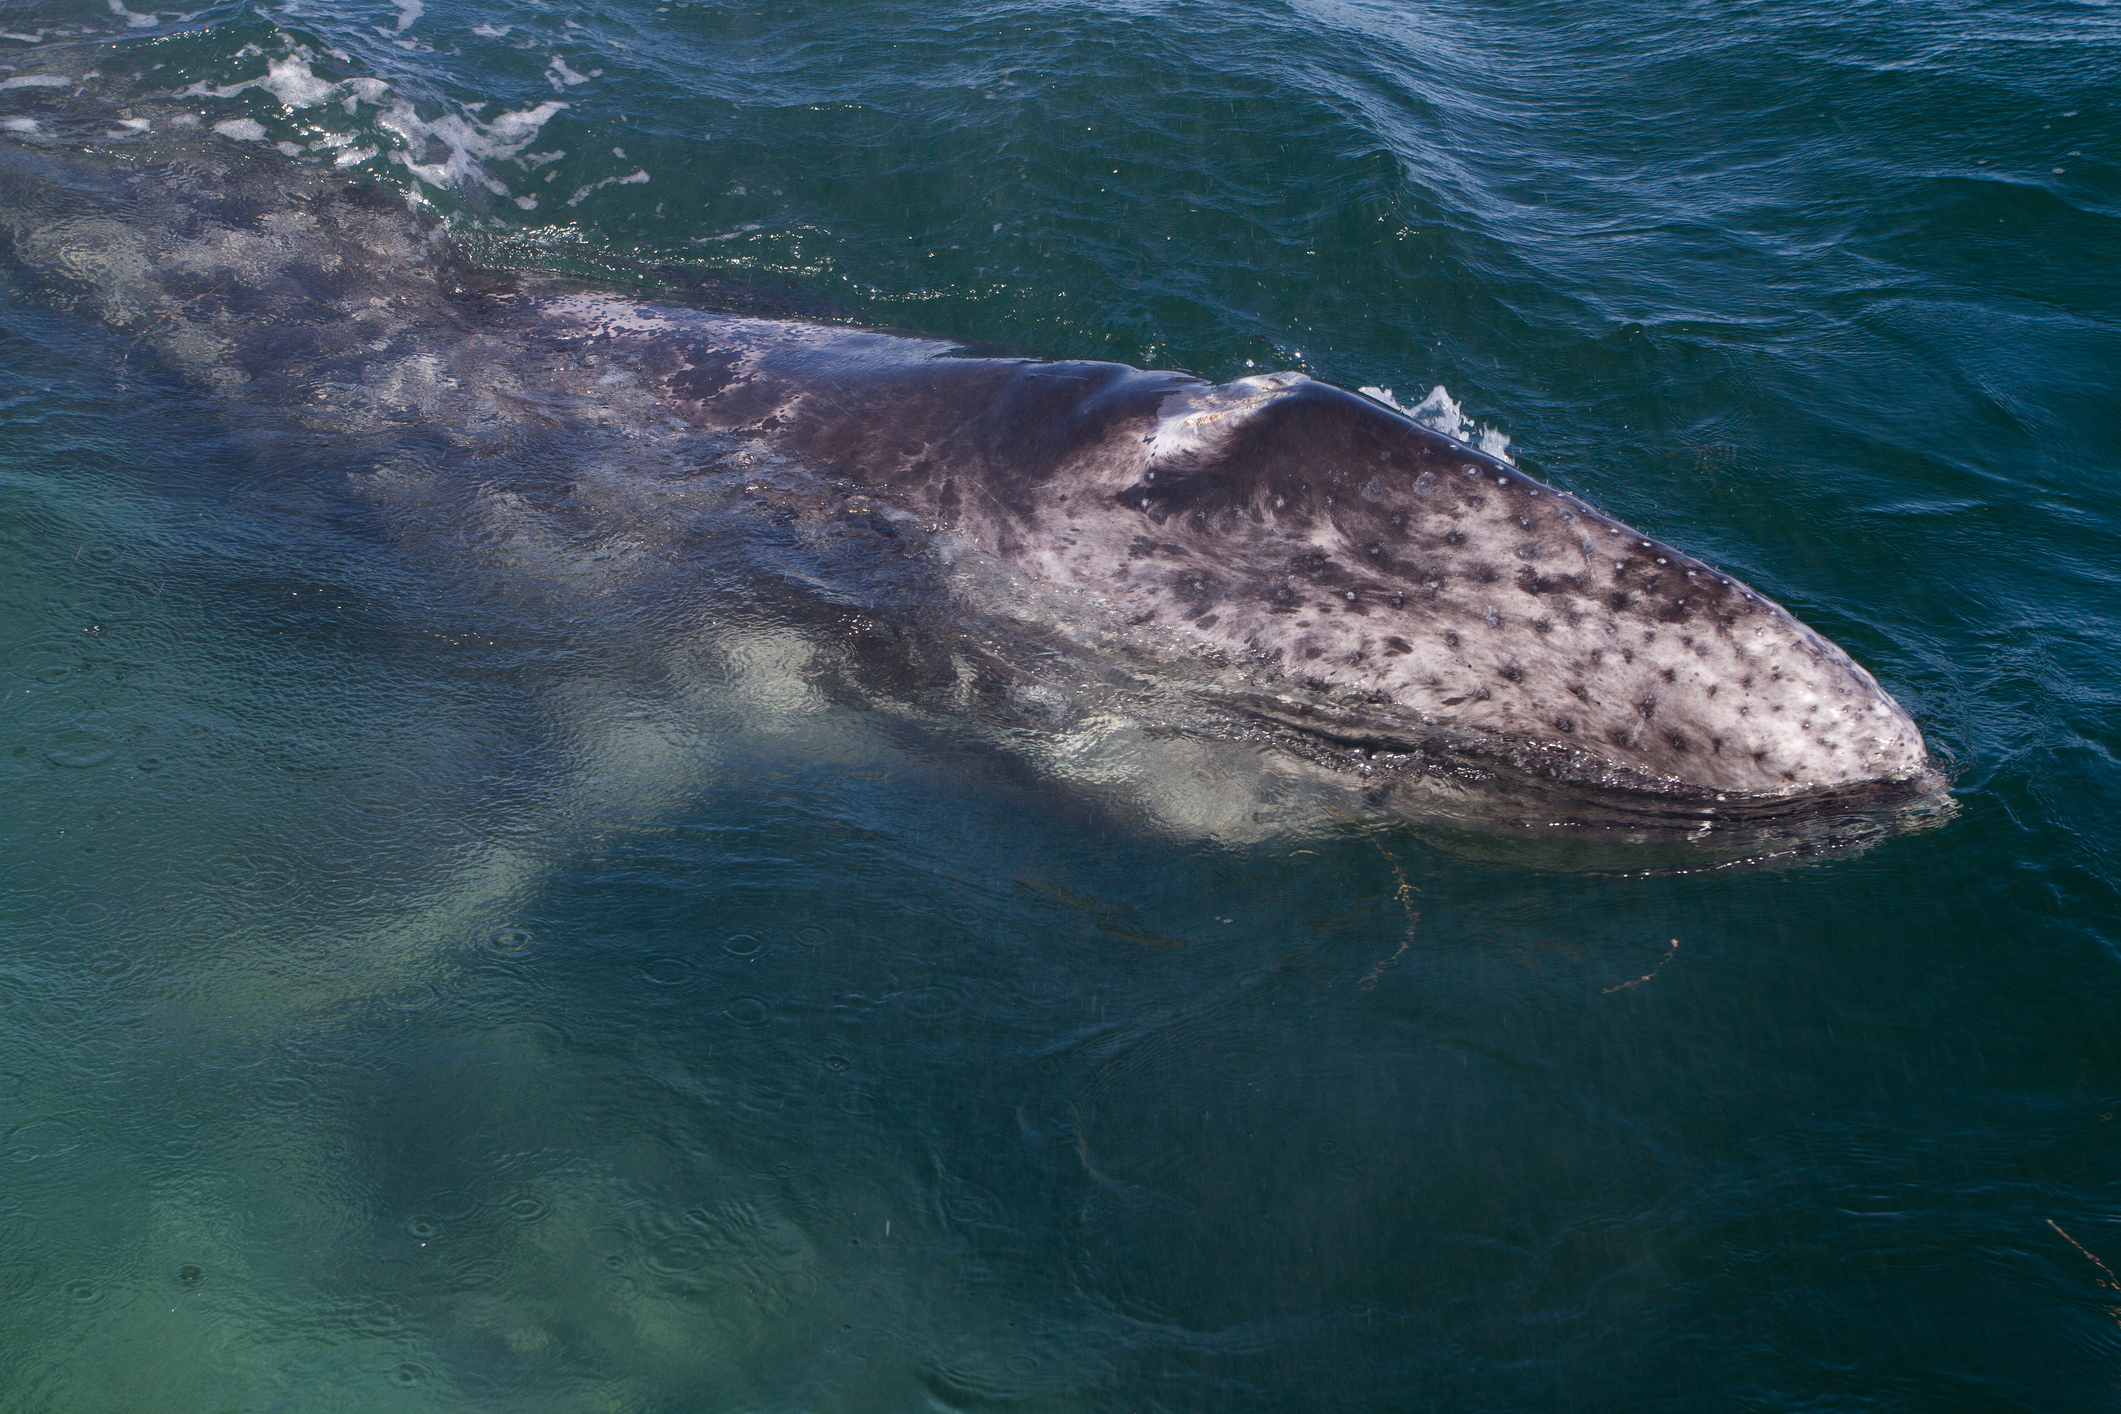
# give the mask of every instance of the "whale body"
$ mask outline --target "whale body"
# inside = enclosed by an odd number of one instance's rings
[[[84,152],[55,123],[0,141],[0,244],[18,282],[105,324],[199,387],[310,433],[358,439],[419,429],[436,463],[501,456],[554,427],[603,427],[664,470],[676,461],[750,468],[781,517],[925,559],[980,643],[1030,642],[1003,671],[1036,675],[1036,657],[1098,657],[1181,686],[1188,729],[1242,736],[1365,776],[1371,799],[1390,806],[1422,798],[1397,786],[1443,777],[1549,783],[1582,798],[1718,813],[1921,796],[1939,785],[1918,725],[1848,654],[1740,581],[1384,404],[1287,371],[1216,383],[1184,373],[988,352],[920,335],[714,311],[551,279],[475,269],[399,197],[196,134]]]
[[[1768,794],[1917,778],[1928,769],[1923,739],[1911,717],[1841,650],[1742,583],[1490,457],[1367,398],[1285,371],[1223,383],[1110,363],[969,357],[953,343],[856,330],[698,316],[589,293],[532,294],[538,316],[579,336],[579,348],[633,366],[690,422],[759,439],[875,490],[1043,580],[1096,597],[1131,624],[1167,624],[1198,651],[1252,666],[1290,694],[1282,712],[1329,733],[1451,737],[1467,750],[1539,762],[1552,773],[1631,788]]]

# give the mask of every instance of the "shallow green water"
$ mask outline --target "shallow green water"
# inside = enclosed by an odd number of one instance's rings
[[[39,0],[6,8],[0,82],[33,76],[231,90],[300,47],[302,74],[376,80],[352,111],[245,88],[196,108],[428,200],[482,258],[699,287],[712,298],[1225,376],[1279,366],[1417,401],[1438,383],[1529,469],[1759,585],[1869,665],[1955,766],[1960,812],[1946,826],[1803,867],[1640,879],[1562,875],[1505,848],[1467,854],[1406,829],[1251,844],[1135,836],[1053,798],[980,752],[804,698],[762,700],[673,672],[667,646],[712,626],[698,597],[497,580],[387,534],[311,452],[265,443],[104,333],[17,294],[0,312],[0,1410],[2107,1409],[2121,1384],[2121,936],[2116,905],[2121,423],[2121,25],[2107,6],[1392,5],[220,6],[184,21]],[[52,95],[36,83],[0,90],[0,119]]]

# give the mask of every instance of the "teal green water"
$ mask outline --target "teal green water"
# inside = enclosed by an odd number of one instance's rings
[[[1438,385],[1528,469],[1752,582],[1845,646],[1912,710],[1955,775],[1958,815],[1940,827],[1804,866],[1636,879],[1559,874],[1501,847],[1469,856],[1407,829],[1254,843],[1131,836],[1024,785],[968,743],[908,736],[827,701],[749,699],[671,674],[667,644],[712,627],[701,599],[521,582],[387,534],[310,452],[269,444],[104,332],[17,292],[0,306],[0,1410],[2097,1410],[2121,1398],[2121,768],[2121,108],[2121,13],[2106,5],[1361,5],[291,3],[173,12],[23,0],[1,9],[0,122],[74,84],[193,95],[198,114],[427,201],[480,258],[699,290],[708,299],[1229,376],[1279,366],[1417,401]]]

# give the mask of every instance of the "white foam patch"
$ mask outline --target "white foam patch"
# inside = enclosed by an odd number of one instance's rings
[[[159,23],[158,14],[135,12],[129,9],[119,0],[106,0],[111,14],[124,17],[129,28],[140,28],[153,26]]]
[[[50,74],[31,74],[0,80],[0,90],[47,87],[67,87],[74,81],[65,76]]]
[[[590,195],[599,189],[612,185],[626,185],[646,183],[651,179],[644,169],[638,171],[625,177],[610,177],[578,189],[566,202],[569,207],[577,206]]]
[[[1397,400],[1392,389],[1373,386],[1361,387],[1359,393],[1393,408],[1416,422],[1476,448],[1483,453],[1509,465],[1516,465],[1508,453],[1511,438],[1497,430],[1477,423],[1467,417],[1461,404],[1450,396],[1446,388],[1439,383],[1417,404],[1410,408]]]
[[[562,92],[565,88],[582,84],[602,75],[603,69],[594,69],[585,74],[572,70],[560,56],[554,55],[550,59],[546,75],[556,92]]]
[[[39,122],[35,119],[23,117],[0,118],[0,130],[25,134],[36,134],[41,130]]]
[[[535,140],[541,127],[569,104],[548,100],[529,109],[506,111],[484,124],[465,114],[448,114],[431,122],[421,119],[409,104],[396,104],[379,118],[379,125],[403,138],[411,150],[424,152],[432,138],[447,148],[447,155],[437,162],[415,161],[409,152],[393,152],[391,157],[428,184],[442,188],[476,185],[494,189],[497,185],[485,172],[481,162],[510,159]]]
[[[317,77],[310,68],[310,55],[305,51],[299,49],[282,59],[269,61],[266,75],[231,85],[217,87],[202,82],[178,91],[177,97],[233,98],[253,88],[261,88],[273,94],[289,112],[323,103],[340,88],[341,84]]]
[[[213,125],[214,132],[230,139],[240,141],[263,141],[266,136],[266,129],[254,119],[244,118],[224,121]]]
[[[358,139],[348,135],[307,131],[290,135],[308,142],[310,152],[338,150],[333,163],[344,169],[384,154],[427,184],[440,189],[484,189],[506,197],[509,189],[486,171],[484,163],[511,159],[533,142],[543,124],[569,104],[552,100],[481,121],[475,115],[483,105],[472,105],[430,120],[396,95],[387,80],[365,76],[332,81],[316,74],[311,66],[316,55],[297,44],[285,56],[267,61],[264,75],[221,86],[202,82],[178,91],[178,96],[230,99],[259,88],[273,95],[289,115],[334,101],[350,117],[364,104],[379,110],[375,124],[396,141],[355,147]],[[265,136],[248,119],[215,125],[215,130],[250,141]],[[397,0],[401,31],[424,15],[424,0]],[[264,51],[247,45],[244,54],[264,57]],[[618,182],[648,180],[645,172]],[[441,156],[426,161],[439,147]]]

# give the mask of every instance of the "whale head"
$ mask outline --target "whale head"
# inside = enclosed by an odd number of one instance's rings
[[[1292,373],[1172,390],[1104,475],[1128,540],[1113,573],[1130,616],[1162,619],[1243,659],[1273,666],[1285,687],[1263,697],[1261,709],[1330,736],[1437,740],[1562,779],[1667,794],[1778,796],[1934,779],[1923,737],[1912,717],[1844,651],[1747,584],[1500,461],[1376,402]]]

